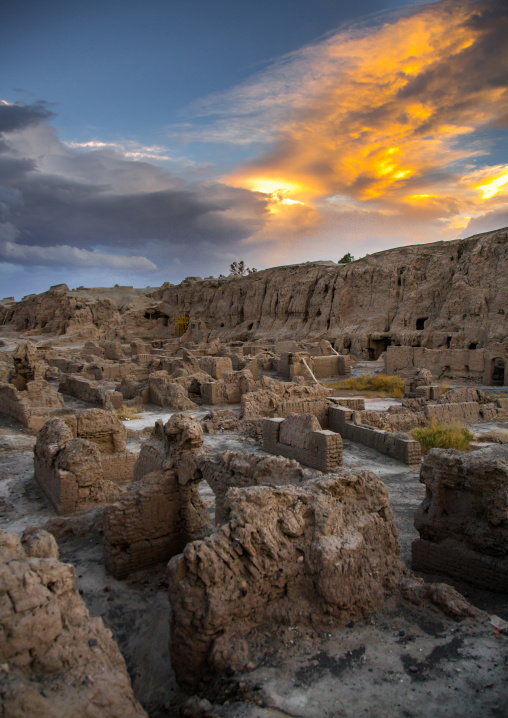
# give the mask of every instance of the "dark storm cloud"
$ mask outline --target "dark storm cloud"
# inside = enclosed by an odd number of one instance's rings
[[[101,266],[127,266],[131,269],[152,269],[176,258],[182,261],[198,253],[213,255],[227,250],[261,226],[266,209],[266,201],[249,191],[215,183],[186,185],[159,167],[143,162],[130,160],[117,151],[101,148],[89,152],[63,145],[45,122],[48,112],[42,102],[32,106],[1,105],[0,110],[11,110],[4,118],[3,128],[19,130],[15,135],[4,134],[4,151],[0,153],[0,233],[0,259],[26,264]]]
[[[5,104],[0,101],[0,133],[7,133],[24,129],[27,127],[38,124],[43,121],[46,121],[54,117],[54,113],[50,108],[49,102],[40,101],[29,105],[19,104]]]

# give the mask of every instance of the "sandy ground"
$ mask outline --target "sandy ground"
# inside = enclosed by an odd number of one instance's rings
[[[280,627],[276,633],[267,632],[253,658],[255,670],[239,676],[225,676],[216,684],[214,713],[225,718],[271,718],[289,716],[305,718],[379,716],[407,718],[508,716],[508,635],[496,632],[488,620],[454,622],[431,608],[414,608],[392,597],[383,610],[342,630],[330,623],[324,631],[309,627]],[[60,558],[76,567],[77,585],[92,615],[101,617],[113,632],[126,661],[136,695],[152,718],[178,715],[176,706],[182,701],[169,661],[169,612],[165,566],[139,572],[123,582],[106,575],[102,559],[101,537],[97,532],[59,539]],[[35,438],[13,421],[0,415],[0,525],[20,535],[26,526],[42,526],[55,515],[33,478],[33,447]],[[411,540],[416,537],[412,517],[425,492],[418,480],[418,472],[361,445],[344,441],[344,466],[376,471],[386,483],[400,536],[403,558],[409,565]],[[508,620],[508,597],[456,584],[476,606]],[[205,446],[210,451],[233,449],[263,453],[257,442],[229,434],[206,435]],[[133,449],[139,446],[145,428],[163,415],[149,413],[139,418],[139,437],[133,421],[127,423]],[[200,489],[213,516],[214,499],[212,490],[204,483]]]

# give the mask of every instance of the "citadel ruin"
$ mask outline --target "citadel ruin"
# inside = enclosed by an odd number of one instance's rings
[[[53,286],[44,294],[0,300],[0,716],[184,716],[200,718],[270,717],[506,715],[508,666],[508,229],[463,239],[387,250],[344,265],[326,261],[272,268],[243,276],[185,279],[181,284],[142,289]],[[413,430],[439,424],[466,426],[472,434],[468,450],[423,447]],[[381,374],[403,378],[400,397],[341,387],[345,378]]]

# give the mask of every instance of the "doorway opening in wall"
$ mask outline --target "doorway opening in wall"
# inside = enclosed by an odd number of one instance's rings
[[[371,338],[369,338],[368,355],[368,360],[373,361],[377,360],[383,352],[385,352],[388,346],[391,346],[391,339],[388,337],[383,337],[376,339]]]
[[[505,382],[505,368],[506,370],[505,361],[501,358],[495,358],[491,360],[491,380],[490,384],[494,386],[504,386]]]
[[[476,350],[478,343],[479,342],[475,341],[470,343],[468,349],[471,350]]]
[[[188,394],[189,398],[197,403],[201,403],[201,384],[194,378],[191,383],[188,389]]]
[[[423,318],[418,318],[416,321],[416,330],[422,330],[424,329],[425,321],[429,318],[427,317],[421,317]]]

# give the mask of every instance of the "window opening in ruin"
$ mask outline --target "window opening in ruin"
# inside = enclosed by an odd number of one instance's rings
[[[475,350],[477,348],[478,342],[476,341],[469,343],[469,350]]]
[[[418,318],[416,321],[416,330],[423,330],[425,325],[425,321],[429,318],[427,317],[421,317],[423,318]]]
[[[253,329],[254,323],[250,323],[248,326],[248,329],[249,331]]]
[[[496,386],[504,386],[505,382],[505,368],[506,370],[505,361],[500,357],[492,359],[491,364],[491,380],[490,384]]]
[[[452,339],[452,335],[449,335],[446,340],[446,344],[447,348],[450,348]]]
[[[174,335],[175,337],[179,337],[183,335],[187,330],[189,323],[190,319],[190,315],[181,313],[177,317],[173,317]]]

